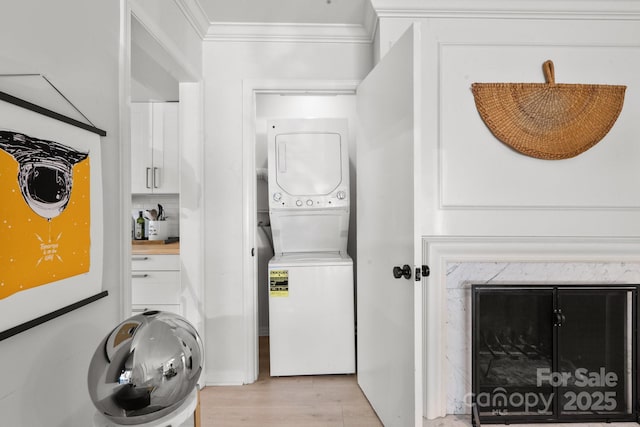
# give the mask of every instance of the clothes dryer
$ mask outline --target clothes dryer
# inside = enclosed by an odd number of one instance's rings
[[[349,225],[350,203],[348,139],[348,123],[346,119],[283,119],[268,121],[268,185],[270,196],[269,205],[275,253],[306,252],[337,252],[346,253]]]

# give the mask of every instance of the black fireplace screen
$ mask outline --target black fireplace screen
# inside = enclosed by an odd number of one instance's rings
[[[473,285],[473,338],[472,351],[473,399],[474,411],[482,422],[515,422],[610,421],[635,421],[637,413],[636,396],[636,337],[637,321],[636,310],[637,286],[505,286]]]

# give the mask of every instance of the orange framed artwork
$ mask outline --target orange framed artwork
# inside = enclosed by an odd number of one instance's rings
[[[102,201],[100,137],[107,134],[103,131],[0,91],[0,314],[0,341],[107,295],[102,289]]]

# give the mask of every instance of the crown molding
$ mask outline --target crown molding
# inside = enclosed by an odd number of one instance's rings
[[[377,25],[377,16],[375,11],[367,1],[364,13],[363,25],[333,24],[307,24],[273,23],[227,22],[219,22],[211,21],[200,4],[199,0],[174,0],[177,5],[195,31],[203,40],[212,41],[291,42],[319,42],[342,43],[372,43]]]
[[[272,23],[224,22],[211,22],[204,39],[208,41],[239,41],[262,42],[314,42],[337,43],[371,43],[374,33],[363,25],[331,24],[306,24]],[[375,25],[368,24],[372,29]]]
[[[640,20],[640,0],[449,0],[372,0],[366,3],[362,25],[330,24],[253,23],[247,22],[220,22],[210,21],[198,0],[174,0],[196,32],[203,40],[216,41],[289,42],[372,43],[379,18],[423,18],[427,17],[518,18],[541,19],[601,19]]]
[[[197,0],[174,0],[177,5],[190,24],[201,38],[206,36],[210,23],[208,18],[201,6],[200,2]]]
[[[533,18],[556,19],[609,19],[632,20],[640,19],[640,0],[486,0],[482,1],[474,0],[370,0],[379,18],[412,18],[435,17],[470,17],[493,18]]]

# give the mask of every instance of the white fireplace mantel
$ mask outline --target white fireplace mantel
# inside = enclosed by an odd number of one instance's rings
[[[425,339],[424,343],[425,401],[425,417],[431,419],[454,413],[469,413],[462,403],[465,394],[470,392],[470,283],[510,284],[575,283],[619,284],[640,283],[640,238],[507,237],[424,237],[423,239],[423,260],[430,267],[431,275],[424,283],[424,321]]]

